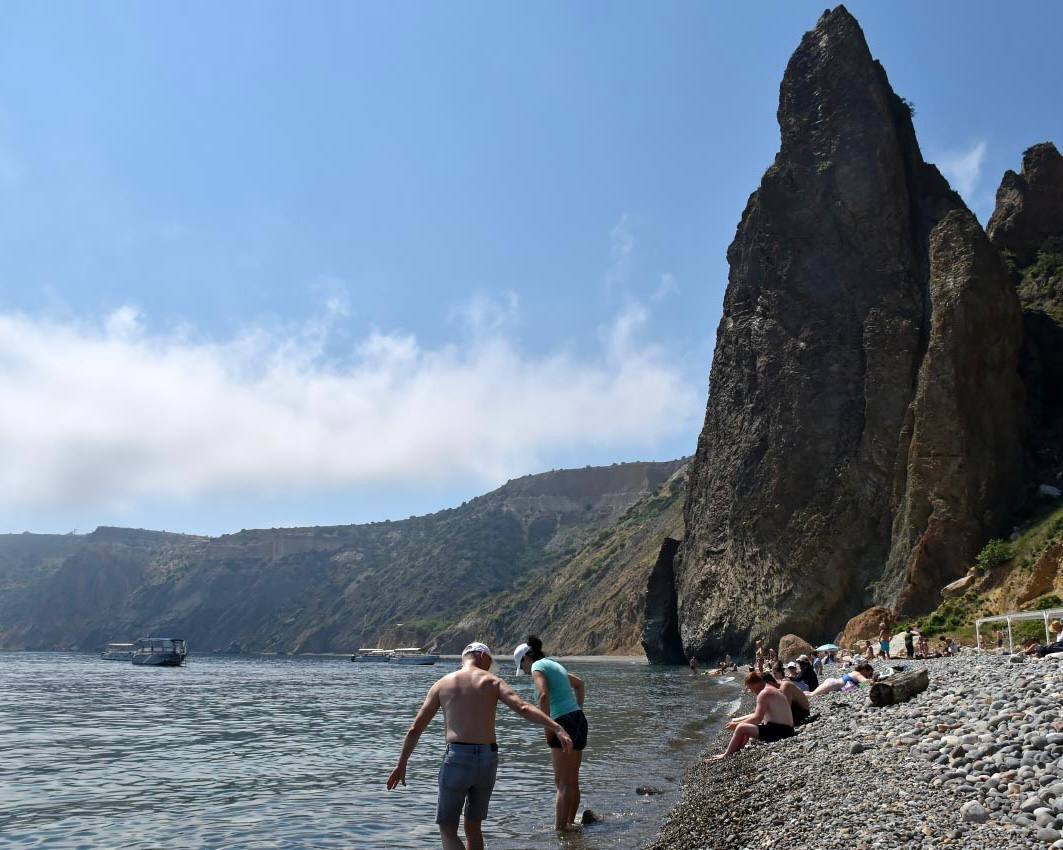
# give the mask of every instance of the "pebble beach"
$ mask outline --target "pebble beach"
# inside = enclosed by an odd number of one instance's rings
[[[911,669],[928,668],[930,688],[904,703],[877,709],[868,702],[868,688],[814,697],[811,709],[819,718],[801,727],[794,738],[771,744],[753,743],[724,762],[695,764],[685,779],[681,800],[668,816],[656,840],[646,850],[736,850],[760,848],[779,850],[865,850],[895,848],[974,848],[988,850],[1063,849],[1063,660],[1057,657],[1012,662],[1007,655],[974,653],[948,658],[899,663]],[[722,733],[705,755],[722,752],[730,735]]]

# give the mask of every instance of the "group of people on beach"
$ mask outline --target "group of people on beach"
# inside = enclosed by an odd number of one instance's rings
[[[875,675],[870,661],[859,657],[852,668],[838,676],[819,680],[822,673],[822,657],[817,653],[820,664],[819,673],[808,655],[801,655],[795,660],[782,665],[773,649],[765,653],[765,663],[774,656],[774,671],[763,670],[764,664],[754,664],[745,678],[745,686],[756,698],[754,712],[733,719],[726,725],[733,733],[726,751],[705,761],[719,760],[734,754],[753,739],[768,743],[791,737],[796,734],[796,727],[815,719],[811,712],[810,698],[827,693],[852,690],[874,682]],[[781,666],[782,676],[775,675]]]
[[[555,788],[555,825],[558,830],[572,830],[580,800],[579,772],[589,732],[583,709],[586,688],[582,679],[568,672],[564,666],[544,654],[541,640],[533,634],[512,653],[517,674],[531,674],[538,696],[539,708],[523,701],[503,679],[491,672],[495,662],[490,649],[482,642],[469,643],[462,652],[460,668],[437,681],[429,691],[405,737],[399,759],[386,784],[389,791],[406,784],[407,764],[424,730],[441,708],[445,719],[447,748],[438,773],[437,821],[444,850],[484,850],[482,827],[496,779],[498,759],[495,725],[497,706],[500,701],[528,722],[544,727],[553,765]],[[457,834],[463,814],[465,842]]]

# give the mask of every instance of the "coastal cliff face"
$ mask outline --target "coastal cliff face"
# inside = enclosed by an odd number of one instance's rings
[[[612,527],[605,527],[570,557],[522,579],[513,590],[487,599],[436,639],[436,645],[443,652],[456,652],[473,639],[485,640],[491,646],[512,648],[530,633],[539,634],[549,652],[569,654],[613,654],[636,655],[641,652],[643,631],[651,615],[647,596],[653,592],[652,575],[662,539],[682,536],[686,465],[682,464],[666,481],[634,503]]]
[[[686,535],[674,568],[682,649],[706,657],[745,650],[756,637],[835,634],[855,614],[875,603],[916,613],[935,606],[940,586],[962,575],[987,536],[999,530],[1019,495],[1022,389],[1017,370],[1021,325],[1018,301],[1001,259],[970,212],[933,165],[923,162],[907,104],[892,91],[883,67],[873,59],[857,22],[842,6],[824,14],[790,59],[780,90],[781,149],[748,203],[728,254],[730,274],[711,372],[709,404],[689,478],[685,515]]]
[[[992,243],[1000,250],[1012,273],[1022,306],[1024,333],[1021,370],[1027,393],[1027,412],[1030,428],[1028,471],[1034,484],[1050,483],[1058,486],[1063,478],[1063,157],[1051,142],[1031,146],[1024,154],[1021,172],[1006,171],[997,193],[996,208],[986,228]]]
[[[562,470],[519,478],[458,508],[400,521],[333,527],[249,530],[216,538],[104,527],[88,535],[0,535],[0,649],[97,649],[107,642],[166,632],[187,638],[193,651],[343,652],[369,645],[428,645],[481,604],[493,605],[537,587],[543,592],[528,596],[528,606],[548,600],[540,615],[518,627],[548,628],[573,646],[558,644],[560,651],[616,651],[636,644],[640,621],[626,625],[629,613],[642,614],[636,599],[624,595],[631,579],[623,569],[610,573],[622,547],[603,555],[605,542],[632,520],[631,511],[657,494],[684,464],[678,461]],[[567,589],[591,594],[601,611],[595,614],[584,595],[565,607]],[[560,575],[573,582],[551,597],[545,588]],[[610,576],[611,595],[595,590],[598,575]],[[682,499],[681,483],[671,502],[677,515]],[[565,570],[581,552],[587,561]]]

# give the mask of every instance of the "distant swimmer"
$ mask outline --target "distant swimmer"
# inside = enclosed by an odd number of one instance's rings
[[[514,650],[514,660],[519,672],[531,673],[540,696],[540,707],[567,730],[573,740],[573,751],[562,750],[556,739],[548,733],[547,742],[551,748],[555,782],[557,790],[555,805],[555,827],[560,830],[572,830],[581,797],[579,774],[583,751],[587,743],[588,727],[583,708],[585,690],[583,680],[569,673],[559,662],[544,656],[541,639],[533,635]]]
[[[486,815],[496,776],[498,757],[495,729],[497,703],[502,702],[526,720],[544,727],[557,739],[561,752],[572,753],[573,742],[564,728],[542,711],[525,702],[500,678],[490,673],[492,658],[489,648],[483,643],[473,642],[463,649],[460,669],[445,676],[431,687],[404,740],[398,763],[387,780],[387,790],[394,790],[400,783],[405,786],[407,763],[421,735],[441,707],[444,713],[447,747],[438,776],[437,820],[444,850],[484,850],[481,824]],[[458,836],[458,827],[463,808],[466,845]]]

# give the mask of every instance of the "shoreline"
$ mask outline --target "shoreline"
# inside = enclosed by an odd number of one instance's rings
[[[762,848],[777,850],[883,850],[950,847],[984,850],[1063,849],[1063,662],[1056,658],[1010,663],[1008,656],[985,653],[919,662],[901,662],[913,669],[928,668],[930,688],[907,702],[883,708],[870,706],[867,689],[822,695],[811,702],[818,719],[802,727],[794,738],[767,745],[751,744],[726,761],[709,765],[700,760],[686,772],[678,802],[665,817],[656,838],[642,850],[732,850]],[[722,729],[704,755],[722,752],[731,733]],[[747,691],[740,712],[751,702]]]

